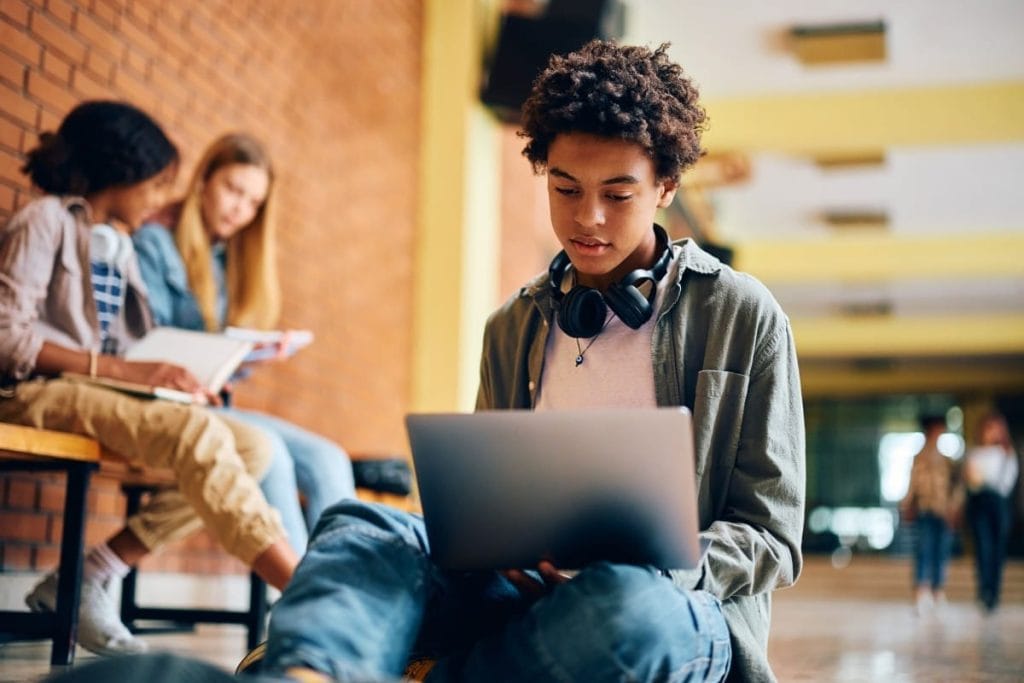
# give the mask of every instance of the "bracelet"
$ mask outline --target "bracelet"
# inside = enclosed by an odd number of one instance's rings
[[[98,355],[98,351],[95,349],[91,349],[89,352],[89,377],[93,379],[97,378]]]

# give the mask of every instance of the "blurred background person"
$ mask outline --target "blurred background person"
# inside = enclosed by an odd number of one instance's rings
[[[191,180],[184,198],[168,207],[133,236],[155,323],[195,330],[220,331],[228,325],[266,330],[278,325],[281,298],[276,261],[276,218],[274,212],[274,176],[270,158],[263,144],[249,134],[235,133],[219,137],[205,150]],[[280,511],[291,544],[300,554],[305,550],[309,531],[326,506],[355,494],[351,464],[345,451],[329,440],[276,417],[253,411],[224,407],[223,412],[266,433],[274,448],[270,467],[261,485],[269,503]],[[299,504],[298,491],[304,495],[305,511]]]
[[[947,430],[945,416],[929,415],[921,418],[921,427],[925,437],[925,444],[913,460],[908,491],[900,504],[903,519],[913,519],[916,533],[914,556],[915,609],[919,615],[927,614],[934,606],[946,603],[944,588],[952,540],[952,524],[958,509],[955,491],[955,470],[953,461],[938,450],[939,439]]]
[[[997,413],[990,413],[981,419],[977,432],[977,444],[968,451],[964,467],[964,478],[968,489],[967,515],[974,540],[977,580],[977,599],[987,611],[994,611],[998,605],[1011,523],[1011,495],[1019,473],[1019,465],[1017,455],[1012,446],[1005,418]]]

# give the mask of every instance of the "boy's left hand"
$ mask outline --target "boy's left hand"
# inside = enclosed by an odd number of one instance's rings
[[[522,570],[507,570],[503,572],[506,577],[524,596],[535,600],[541,598],[556,586],[569,581],[572,576],[558,569],[550,561],[541,561],[537,567],[542,580],[539,581]]]

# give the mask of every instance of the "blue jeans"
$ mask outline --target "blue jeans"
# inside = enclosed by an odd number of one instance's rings
[[[978,598],[988,609],[993,609],[999,604],[1003,569],[1005,563],[1011,522],[1011,513],[1009,499],[992,490],[986,489],[968,496],[967,513],[974,539],[976,565]]]
[[[946,569],[951,548],[952,534],[947,522],[940,516],[927,512],[918,513],[915,524],[917,533],[917,542],[915,552],[915,586],[929,586],[934,590],[940,589],[945,585]]]
[[[707,592],[682,590],[654,568],[596,563],[535,602],[526,598],[498,572],[446,572],[432,564],[421,518],[380,505],[345,500],[324,512],[295,575],[272,611],[266,664],[269,671],[278,673],[291,666],[309,667],[344,681],[381,681],[398,679],[411,655],[438,659],[427,681],[720,681],[727,674],[731,657],[729,634],[718,600]]]
[[[351,464],[346,452],[333,442],[281,419],[257,412],[226,408],[222,412],[233,418],[262,430],[271,442],[272,456],[270,465],[260,484],[268,503],[280,512],[289,542],[300,555],[304,552],[308,541],[308,529],[312,529],[323,511],[338,500],[356,497]],[[304,513],[298,497],[300,491],[307,502]]]

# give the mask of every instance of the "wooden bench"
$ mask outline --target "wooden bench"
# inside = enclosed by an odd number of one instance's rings
[[[139,469],[128,466],[119,456],[103,452],[98,442],[87,437],[0,422],[0,470],[61,471],[67,473],[63,526],[61,543],[56,613],[36,613],[0,611],[0,634],[12,639],[52,638],[51,664],[66,665],[73,662],[75,648],[83,557],[87,491],[91,474],[102,465],[102,475],[119,480],[127,500],[126,517],[136,513],[145,494],[175,485],[173,474],[165,470]],[[198,623],[238,624],[247,627],[247,647],[252,650],[263,639],[267,612],[266,585],[255,573],[250,574],[249,608],[245,610],[153,607],[138,606],[136,597],[137,569],[133,568],[122,584],[121,619],[133,631],[165,631],[169,628],[138,628],[136,620],[155,620],[171,623],[171,629],[190,628]],[[408,496],[359,488],[358,493],[361,498],[409,509],[412,504]]]
[[[0,620],[4,634],[23,639],[52,638],[51,665],[67,665],[73,662],[77,633],[78,609],[83,561],[86,496],[91,474],[99,466],[101,451],[98,442],[81,436],[0,423],[0,471],[62,471],[66,473],[65,500],[60,546],[59,575],[55,613],[35,613],[0,611]]]

